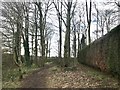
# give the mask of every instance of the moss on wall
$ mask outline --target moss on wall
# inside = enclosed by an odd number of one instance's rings
[[[93,67],[98,68],[102,71],[110,72],[114,74],[118,74],[120,77],[120,25],[119,25],[113,29],[107,34],[95,41],[88,46],[83,49],[82,50],[78,52],[78,60],[79,62]]]

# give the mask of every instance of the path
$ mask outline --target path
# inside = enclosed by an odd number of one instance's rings
[[[92,69],[83,65],[79,65],[77,69],[78,70],[75,70],[61,71],[61,69],[55,65],[53,64],[46,64],[45,67],[42,68],[36,71],[35,71],[24,79],[23,78],[22,84],[22,88],[86,88],[90,87],[94,88],[92,87],[102,88],[106,87],[110,88],[110,87],[114,88],[118,87],[118,81],[114,78],[112,76],[106,75],[102,73]]]

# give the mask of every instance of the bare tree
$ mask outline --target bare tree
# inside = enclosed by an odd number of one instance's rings
[[[90,31],[91,21],[91,17],[92,5],[92,1],[90,0],[89,4],[90,4],[89,9],[88,11],[88,6],[87,2],[88,4],[87,0],[86,1],[86,12],[87,18],[88,30],[88,41],[89,45],[91,42]]]
[[[77,29],[76,31],[76,25],[77,23],[75,21],[74,15],[72,21],[73,27],[72,26],[73,30],[73,55],[75,59],[76,57],[76,33]]]
[[[49,9],[49,7],[50,7],[52,3],[49,1],[45,3],[45,10],[44,8],[45,13],[44,11],[43,13],[42,2],[34,3],[36,4],[38,8],[39,14],[40,20],[39,18],[40,30],[40,35],[41,39],[40,37],[41,43],[40,41],[41,48],[41,52],[42,56],[41,65],[44,66],[45,50],[45,31],[46,21],[47,13]]]
[[[26,65],[29,66],[31,65],[30,57],[29,44],[29,35],[28,34],[29,30],[28,32],[29,28],[29,3],[25,3],[24,6],[25,22],[25,31],[23,44],[24,44],[25,55]]]
[[[59,58],[61,58],[62,50],[62,0],[61,2],[58,0],[57,0],[57,4],[56,5],[55,0],[53,3],[56,9],[57,13],[57,15],[59,23],[59,51],[58,49],[59,53]]]
[[[37,17],[37,9],[35,4],[35,56],[36,64],[38,64],[38,59],[37,61],[38,57],[37,59],[38,55],[38,51],[37,47],[38,43],[37,38],[38,32],[37,34],[38,30]]]
[[[22,70],[21,68],[23,64],[22,65],[21,54],[21,40],[22,30],[23,20],[22,22],[23,18],[23,8],[22,10],[23,5],[21,3],[11,2],[6,2],[2,3],[3,6],[2,15],[5,19],[4,18],[3,22],[7,22],[8,23],[8,27],[10,26],[11,29],[10,29],[3,28],[6,29],[10,34],[10,30],[12,31],[12,39],[11,39],[13,51],[13,58],[16,65],[18,66],[20,74],[20,80],[22,77]]]

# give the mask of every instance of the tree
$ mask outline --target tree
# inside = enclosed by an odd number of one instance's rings
[[[59,58],[61,58],[62,52],[62,0],[60,3],[59,0],[57,0],[57,6],[54,1],[53,3],[57,12],[57,14],[59,25],[59,51],[58,49],[59,53]]]
[[[5,29],[10,33],[8,34],[12,34],[12,40],[11,38],[13,53],[13,58],[16,65],[16,67],[17,65],[20,73],[20,80],[23,76],[22,75],[22,68],[23,64],[21,58],[21,35],[23,20],[22,22],[23,18],[22,20],[23,16],[23,8],[22,10],[23,5],[21,3],[11,2],[3,2],[5,3],[1,3],[3,4],[2,15],[4,17],[3,22],[9,23],[8,24],[7,28],[8,27],[12,28],[10,29],[3,28]],[[12,32],[12,33],[9,32],[13,31]]]
[[[67,15],[66,24],[66,31],[65,38],[64,51],[64,56],[65,58],[69,58],[70,56],[70,32],[71,28],[70,30],[71,20],[71,16],[70,18],[71,14],[72,2],[69,2],[68,0],[67,9],[67,13],[66,17]]]
[[[73,18],[74,12],[76,5],[76,1],[74,5],[73,4],[73,9],[72,11],[72,6],[73,2],[71,1],[72,2],[67,1],[67,5],[66,3],[67,8],[66,21],[66,25],[65,23],[66,29],[65,37],[64,50],[64,54],[65,62],[65,66],[68,66],[69,62],[68,64],[69,61],[68,61],[70,57],[70,40],[71,26],[71,19]],[[71,12],[72,12],[72,13],[71,14]]]
[[[54,30],[52,24],[48,22],[46,24],[45,32],[46,30],[45,36],[46,44],[46,48],[45,52],[46,50],[45,55],[47,59],[48,56],[48,52],[49,54],[49,58],[50,56],[51,44],[51,40],[54,34]]]
[[[38,55],[38,51],[37,47],[38,43],[37,38],[38,27],[37,20],[37,9],[35,4],[35,56],[36,64],[38,64],[38,60],[37,59]]]
[[[98,19],[99,21],[98,16],[99,12],[96,4],[93,5],[95,5],[95,9],[97,14],[97,19],[96,30],[96,34],[98,40]]]
[[[120,24],[120,1],[116,2],[115,2],[118,7],[118,24]]]
[[[79,10],[78,13],[79,17],[77,18],[79,18],[78,22],[77,26],[78,24],[77,28],[78,32],[77,30],[78,38],[78,52],[82,49],[82,45],[80,39],[83,35],[86,37],[87,37],[87,31],[86,27],[87,27],[85,20],[86,19],[85,14],[86,10],[85,9],[85,5],[86,4],[82,3],[81,4],[78,10]],[[86,45],[86,41],[85,39],[85,43]]]
[[[117,20],[116,15],[117,17],[117,12],[119,12],[115,9],[117,8],[112,6],[115,6],[114,3],[110,2],[104,3],[102,3],[103,6],[106,7],[104,6],[113,7],[109,9],[105,8],[103,9],[97,8],[97,6],[95,2],[94,3],[95,9],[97,13],[95,14],[94,15],[97,20],[96,19],[97,23],[97,26],[98,30],[94,31],[97,33],[95,33],[97,36],[98,38],[98,34],[99,36],[101,32],[101,36],[103,36],[106,29],[108,33],[109,32],[113,26],[113,24],[114,26]],[[97,4],[100,5],[100,3]]]
[[[52,3],[49,1],[45,3],[44,14],[42,10],[43,9],[42,6],[42,2],[40,2],[36,3],[38,2],[34,3],[37,5],[39,13],[39,18],[40,16],[39,20],[40,30],[40,37],[41,43],[40,41],[41,49],[42,58],[41,61],[41,65],[44,66],[45,52],[46,48],[45,50],[46,46],[45,48],[45,33],[46,21],[47,13],[49,9],[49,7],[50,7]]]
[[[120,2],[119,1],[117,2],[114,3],[119,7],[120,7]]]
[[[58,14],[57,13],[58,17],[59,23],[60,26],[60,18],[62,22],[63,21],[64,24],[66,28],[65,36],[64,49],[64,56],[65,60],[64,61],[65,66],[69,66],[66,64],[68,64],[68,60],[67,62],[68,58],[70,58],[70,47],[71,49],[70,44],[70,39],[71,25],[71,20],[74,14],[75,6],[76,8],[76,4],[77,0],[74,5],[72,1],[66,1],[68,2],[64,1],[64,2],[65,3],[61,2],[62,6],[60,7],[64,6],[64,10],[66,11],[66,15],[65,18],[66,16],[66,21],[64,20],[63,15],[64,14],[60,13],[59,9],[55,3],[56,2],[53,2],[55,7]],[[59,30],[60,32],[60,29]]]
[[[73,28],[73,55],[75,59],[76,57],[76,33],[77,29],[76,31],[76,25],[74,15],[72,20]]]
[[[91,0],[90,1],[89,11],[88,12],[88,7],[87,0],[86,1],[86,11],[87,19],[88,31],[88,42],[90,45],[91,41],[90,32],[91,20],[91,14],[92,8],[92,4]]]
[[[25,34],[23,42],[24,46],[25,54],[26,65],[29,66],[31,65],[30,57],[29,46],[29,39],[28,41],[29,37],[28,33],[29,31],[28,32],[29,28],[29,3],[26,3],[24,6],[25,11],[24,9],[25,12]]]

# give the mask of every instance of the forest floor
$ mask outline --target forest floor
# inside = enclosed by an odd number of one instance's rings
[[[118,80],[113,77],[110,75],[108,75],[93,69],[89,67],[85,66],[81,64],[78,65],[77,68],[73,69],[73,70],[69,68],[65,70],[64,68],[64,70],[59,67],[51,62],[47,63],[46,63],[44,67],[39,69],[39,70],[34,71],[34,72],[27,76],[21,81],[22,87],[23,88],[116,88],[120,87],[118,85]]]

